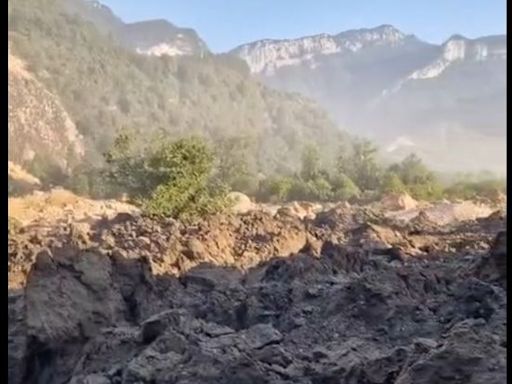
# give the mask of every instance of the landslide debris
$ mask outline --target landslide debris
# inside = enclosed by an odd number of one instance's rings
[[[506,233],[504,216],[493,214],[481,219],[440,224],[432,223],[412,230],[410,225],[388,219],[366,207],[341,205],[302,220],[291,214],[251,211],[244,214],[216,216],[187,225],[171,220],[153,220],[137,214],[123,213],[83,225],[68,222],[44,231],[37,227],[16,228],[9,237],[9,384],[50,383],[308,383],[504,383],[506,378]]]

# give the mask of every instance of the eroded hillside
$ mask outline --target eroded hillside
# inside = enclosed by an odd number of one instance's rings
[[[63,171],[67,171],[84,156],[83,141],[70,117],[62,105],[58,97],[51,93],[28,71],[24,62],[9,51],[8,60],[8,158],[16,163],[28,166],[39,165],[35,163],[44,161],[48,167],[55,166]]]

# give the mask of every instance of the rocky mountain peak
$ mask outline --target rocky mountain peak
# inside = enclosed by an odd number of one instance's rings
[[[109,7],[96,0],[68,0],[66,3],[66,8],[68,12],[79,15],[86,20],[93,23],[101,32],[111,33],[115,37],[125,46],[141,54],[152,55],[156,56],[167,55],[173,56],[178,55],[201,55],[209,50],[206,43],[199,37],[195,30],[187,28],[181,28],[162,18],[158,19],[142,21],[130,23],[126,23],[116,16]]]
[[[126,45],[132,48],[138,53],[157,56],[166,55],[172,56],[179,55],[188,55],[201,54],[208,50],[207,46],[199,37],[193,29],[183,28],[178,27],[164,19],[156,19],[128,24],[124,25],[122,38]]]
[[[495,58],[506,58],[506,40],[504,36],[491,36],[474,39],[470,39],[461,35],[457,34],[452,36],[442,44],[443,54],[443,59],[449,62],[466,59],[480,61]]]
[[[232,52],[246,61],[253,73],[272,73],[280,67],[300,64],[307,61],[314,67],[314,57],[339,53],[353,53],[370,46],[381,45],[392,45],[401,44],[407,36],[391,25],[382,25],[375,28],[369,28],[350,30],[334,35],[324,33],[295,39],[274,40],[268,39],[258,41],[237,47]]]
[[[391,25],[386,24],[373,28],[365,28],[345,31],[337,35],[340,38],[351,39],[355,39],[367,41],[378,41],[391,43],[395,43],[405,39],[407,35],[402,32],[393,26]]]

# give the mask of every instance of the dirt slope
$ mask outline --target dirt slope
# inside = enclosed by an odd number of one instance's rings
[[[9,49],[8,60],[8,140],[9,146],[8,155],[9,159],[23,166],[29,166],[34,159],[39,162],[43,161],[50,165],[56,165],[64,171],[68,169],[70,161],[78,161],[83,157],[84,153],[82,138],[57,97],[48,91],[28,70],[24,62],[12,54]],[[40,159],[35,158],[36,152]]]

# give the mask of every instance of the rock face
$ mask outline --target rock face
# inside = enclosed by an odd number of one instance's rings
[[[125,46],[140,54],[155,56],[167,55],[171,56],[194,55],[201,56],[210,52],[206,44],[193,29],[179,27],[164,19],[149,20],[131,23],[126,23],[114,14],[110,8],[95,0],[69,0],[64,4],[66,11],[72,14],[77,13],[86,20],[93,23],[101,32],[110,34]]]
[[[401,45],[406,37],[402,32],[389,25],[383,25],[373,29],[350,30],[336,35],[323,34],[290,40],[264,40],[251,43],[235,48],[232,52],[246,61],[252,73],[261,73],[272,74],[280,67],[293,66],[307,62],[314,63],[315,58],[325,55],[330,55],[338,53],[348,54],[357,52],[368,47],[383,45]]]
[[[28,238],[25,246],[13,245],[9,253],[9,268],[21,262],[21,254],[33,255],[24,289],[9,288],[8,367],[9,383],[274,383],[459,383],[506,382],[506,293],[503,281],[482,272],[482,260],[490,257],[500,261],[507,250],[501,234],[489,254],[489,244],[504,223],[495,218],[434,228],[431,234],[414,235],[396,223],[367,224],[369,215],[355,207],[341,206],[302,221],[294,217],[255,212],[242,215],[206,219],[186,227],[174,221],[158,221],[126,215],[98,222],[83,233],[77,228],[57,235],[32,228],[10,236],[11,241],[23,236]],[[32,239],[38,233],[40,246]]]
[[[166,55],[170,56],[193,55],[203,55],[209,52],[206,44],[202,41],[193,29],[179,28],[165,20],[152,20],[148,21],[125,24],[119,33],[120,37],[125,44],[136,51],[137,53],[154,56],[159,56]]]
[[[299,92],[317,101],[342,125],[360,134],[371,136],[386,147],[387,156],[398,161],[412,152],[418,153],[432,168],[446,171],[477,170],[482,163],[494,171],[504,175],[506,120],[506,35],[500,35],[470,39],[457,35],[452,36],[440,45],[429,44],[412,35],[406,35],[389,24],[373,28],[346,31],[335,35],[323,34],[288,40],[262,40],[238,46],[231,52],[246,62],[253,73],[268,85],[286,91]]]
[[[502,231],[497,236],[492,245],[492,247],[488,256],[482,260],[480,267],[480,273],[483,277],[506,284],[507,274],[507,235],[506,231]]]
[[[85,153],[81,137],[72,121],[56,96],[52,94],[37,80],[27,71],[23,62],[9,52],[8,73],[8,127],[9,159],[22,166],[31,165],[37,153],[39,157],[36,161],[43,161],[58,166],[64,171],[68,170],[70,161],[75,161],[81,159]]]

